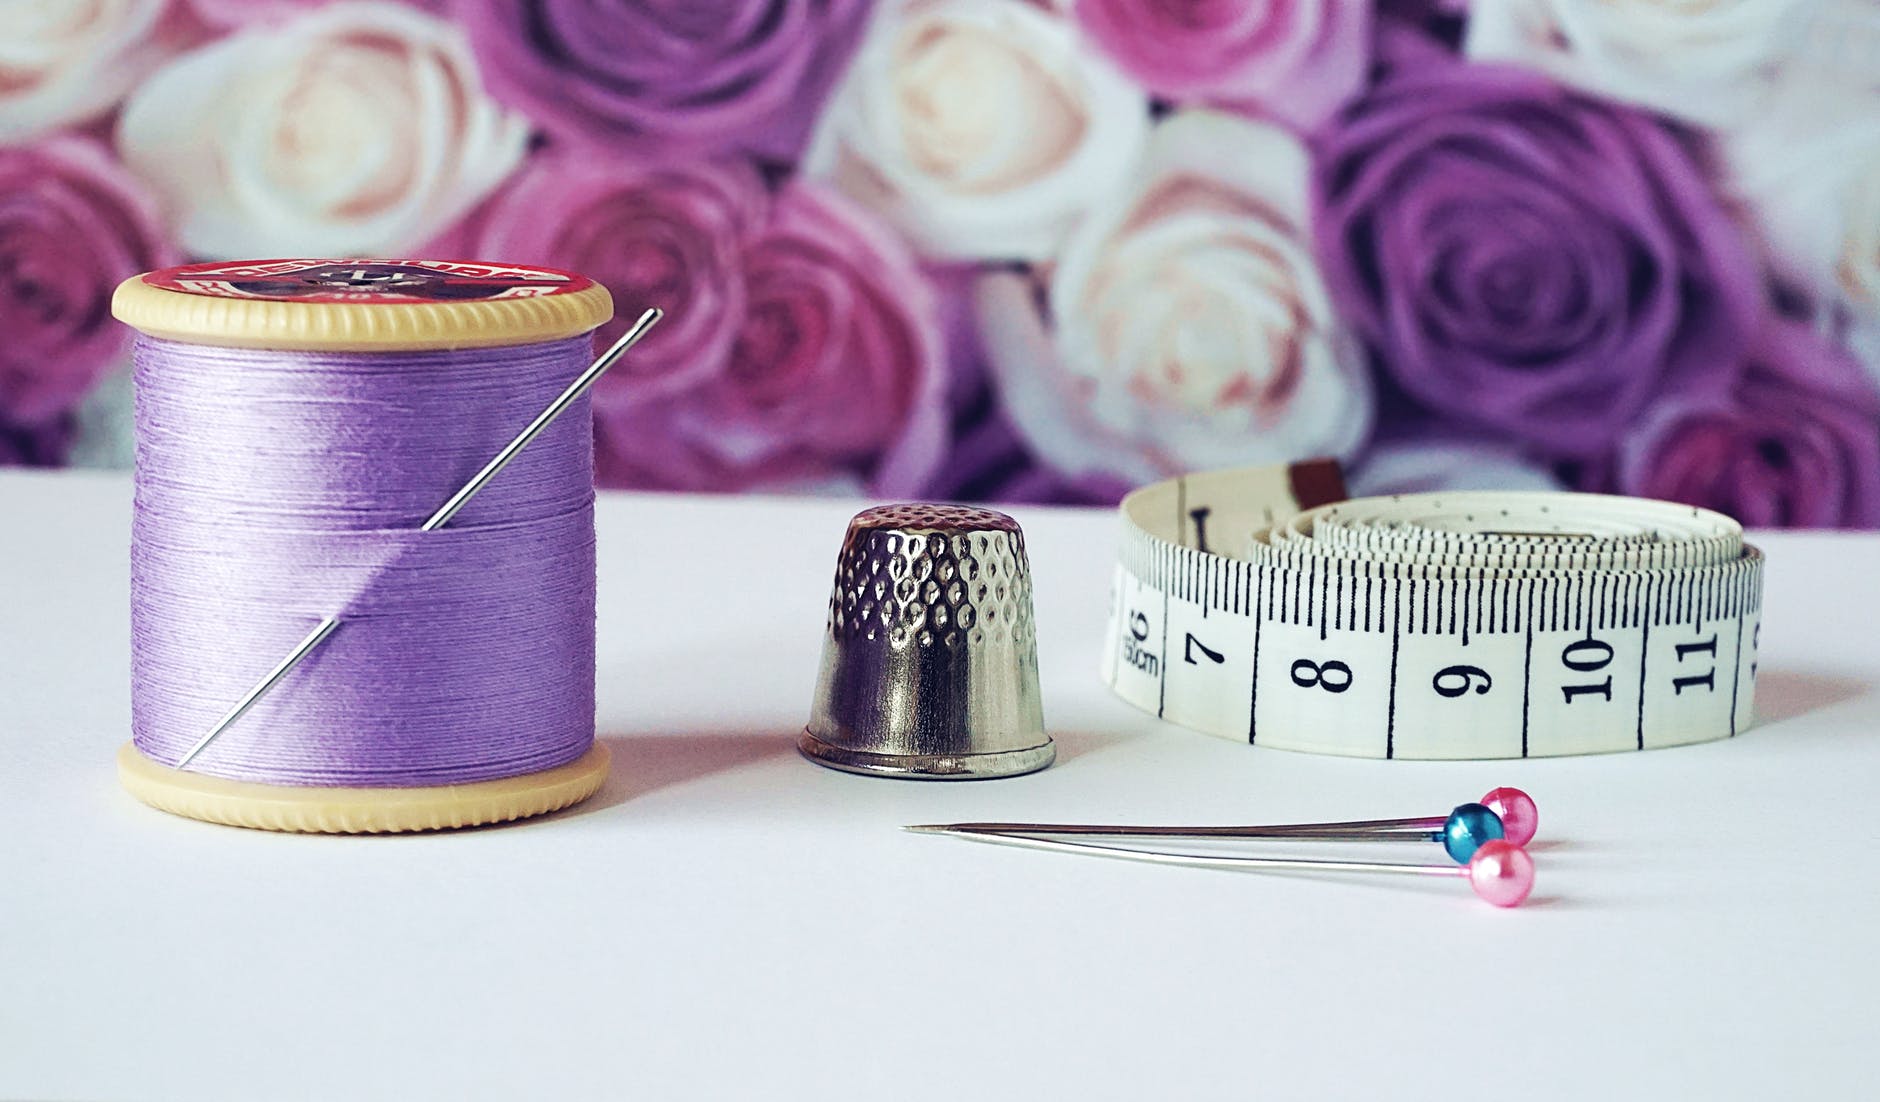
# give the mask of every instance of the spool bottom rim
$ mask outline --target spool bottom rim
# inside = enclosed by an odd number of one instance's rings
[[[848,749],[829,743],[806,730],[798,739],[798,750],[805,757],[819,765],[856,774],[915,780],[979,780],[1022,775],[1042,770],[1055,762],[1056,746],[1049,738],[1037,746],[1011,751],[970,754],[929,755],[921,754],[887,754]]]
[[[116,754],[120,783],[136,798],[157,809],[188,818],[255,829],[309,833],[391,833],[447,829],[507,822],[560,810],[588,799],[602,786],[610,771],[611,754],[598,740],[576,761],[535,773],[474,783],[407,788],[311,787],[242,782],[180,770],[151,760],[128,742]]]

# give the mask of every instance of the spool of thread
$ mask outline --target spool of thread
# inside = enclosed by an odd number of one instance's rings
[[[145,803],[192,818],[266,829],[327,832],[407,831],[508,821],[565,807],[592,795],[607,776],[608,752],[594,737],[595,580],[591,417],[582,398],[442,528],[421,532],[422,522],[579,374],[591,358],[590,332],[613,314],[606,289],[574,273],[457,262],[285,260],[191,265],[137,276],[118,287],[113,312],[136,330],[136,488],[132,541],[132,742],[118,753],[121,781]],[[341,627],[182,769],[189,748],[321,620],[336,614]]]

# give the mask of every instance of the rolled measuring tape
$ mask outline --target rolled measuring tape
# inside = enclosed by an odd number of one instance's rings
[[[1425,493],[1338,501],[1339,479],[1330,463],[1191,474],[1136,490],[1120,506],[1124,523],[1102,673],[1125,701],[1175,724],[1262,746],[1365,758],[1468,759],[1566,755],[1664,747],[1731,737],[1751,723],[1761,602],[1762,556],[1727,515],[1689,506],[1616,496],[1536,492]]]

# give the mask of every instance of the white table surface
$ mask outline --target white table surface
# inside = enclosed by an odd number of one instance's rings
[[[111,755],[128,736],[127,478],[117,475],[0,473],[0,1097],[41,1099],[812,1098],[1384,1098],[1799,1097],[1872,1091],[1880,1023],[1880,959],[1873,950],[1880,877],[1880,536],[1771,534],[1758,726],[1736,740],[1639,754],[1485,763],[1372,762],[1251,748],[1165,726],[1111,698],[1095,676],[1115,521],[1105,512],[1019,509],[1033,558],[1046,714],[1060,746],[1059,765],[1029,778],[954,785],[858,778],[809,765],[792,750],[809,702],[833,560],[852,503],[603,496],[601,530],[600,727],[616,758],[613,779],[588,805],[526,824],[449,834],[367,838],[276,835],[202,824],[147,809],[117,788]],[[1438,813],[1501,783],[1528,788],[1542,807],[1537,898],[1515,912],[1481,905],[1458,882],[1289,877],[1171,869],[998,848],[899,832],[902,823],[971,819],[1300,820]]]

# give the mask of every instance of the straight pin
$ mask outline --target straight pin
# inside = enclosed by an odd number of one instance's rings
[[[990,822],[922,825],[905,828],[920,833],[1050,836],[1075,836],[1277,840],[1342,842],[1433,841],[1442,843],[1447,853],[1459,864],[1467,864],[1483,844],[1500,839],[1522,847],[1535,836],[1539,817],[1533,799],[1517,788],[1501,787],[1486,794],[1479,803],[1461,804],[1447,816],[1304,824],[1193,826],[1167,826]]]
[[[649,307],[617,341],[577,377],[570,385],[431,515],[418,529],[424,532],[434,531],[449,522],[463,507],[553,421],[588,390],[608,370],[663,317],[663,310]],[[328,615],[275,666],[244,694],[185,754],[174,768],[183,769],[210,743],[233,724],[341,625],[338,615]]]
[[[1165,853],[1019,835],[962,831],[950,833],[970,841],[1049,851],[1075,853],[1148,863],[1210,869],[1277,869],[1287,871],[1361,872],[1462,878],[1468,880],[1473,891],[1483,900],[1500,907],[1516,907],[1530,895],[1534,879],[1534,865],[1526,850],[1502,839],[1485,842],[1465,865],[1438,865]]]

